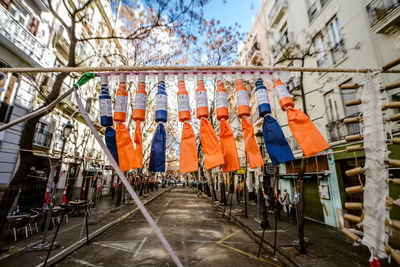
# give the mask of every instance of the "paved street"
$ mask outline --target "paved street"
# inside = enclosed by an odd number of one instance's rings
[[[282,264],[273,260],[271,256],[262,252],[261,258],[257,258],[258,244],[239,228],[226,220],[213,208],[208,201],[196,195],[194,189],[174,188],[149,204],[147,208],[155,220],[168,241],[181,260],[184,266],[281,266]],[[171,266],[175,265],[141,213],[137,213],[93,240],[91,242],[57,264],[57,266],[136,266],[140,265],[147,266]]]

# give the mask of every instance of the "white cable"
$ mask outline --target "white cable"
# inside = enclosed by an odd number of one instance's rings
[[[171,257],[178,267],[184,267],[183,266],[176,254],[172,249],[162,233],[144,206],[141,201],[132,188],[126,178],[124,174],[120,169],[117,163],[104,143],[90,119],[85,109],[79,96],[75,90],[75,98],[81,113],[91,131],[101,147],[108,158],[112,166],[119,176],[122,182],[134,200],[136,204],[162,243],[167,250]]]

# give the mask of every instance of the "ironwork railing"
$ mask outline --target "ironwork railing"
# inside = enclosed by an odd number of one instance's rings
[[[343,119],[341,119],[327,124],[326,127],[328,135],[328,141],[331,142],[339,141],[344,139],[347,135],[352,135],[361,133],[360,132],[360,127],[358,123],[346,124],[344,124]],[[355,114],[355,116],[357,115],[359,114]]]
[[[28,56],[41,65],[47,67],[52,67],[55,61],[55,57],[53,53],[39,42],[34,35],[33,35],[22,25],[6,10],[0,5],[0,34],[2,35],[9,41],[24,52]]]
[[[373,26],[388,15],[395,9],[400,6],[400,0],[374,0],[369,3],[366,8],[368,13],[371,25],[371,27]]]
[[[329,67],[328,62],[328,58],[326,54],[323,55],[323,56],[317,59],[317,66],[323,68]]]
[[[347,53],[347,52],[345,48],[343,39],[337,43],[330,49],[332,56],[334,65],[335,64],[339,62],[344,58],[346,57]]]
[[[50,148],[51,143],[53,135],[53,133],[47,131],[42,129],[37,129],[39,128],[35,129],[35,133],[33,143],[34,145],[43,147],[48,148]]]

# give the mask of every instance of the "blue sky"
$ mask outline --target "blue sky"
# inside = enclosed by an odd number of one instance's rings
[[[205,5],[204,12],[205,19],[209,20],[213,18],[220,20],[222,25],[228,26],[232,25],[237,21],[241,27],[242,32],[248,32],[252,25],[252,21],[255,17],[259,8],[260,4],[260,0],[211,0],[209,4]],[[252,4],[254,8],[252,11],[251,9]]]

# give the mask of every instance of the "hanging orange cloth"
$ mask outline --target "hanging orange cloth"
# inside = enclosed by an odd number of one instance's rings
[[[134,150],[133,143],[128,130],[125,125],[121,122],[117,122],[116,129],[116,138],[117,148],[118,152],[119,166],[122,171],[126,171],[134,168],[134,160],[133,156],[135,151]]]
[[[203,150],[205,159],[205,169],[208,170],[224,164],[224,160],[219,142],[210,122],[206,118],[201,118],[200,127],[200,137]]]
[[[264,165],[263,159],[258,145],[254,134],[254,130],[252,125],[251,122],[246,118],[248,117],[243,117],[242,120],[242,129],[244,137],[244,141],[246,149],[248,160],[251,169],[252,168],[256,168]]]
[[[310,119],[305,113],[300,110],[293,108],[288,108],[287,110],[288,124],[292,133],[303,152],[306,158],[308,158],[316,154],[329,148],[330,146],[322,135]]]
[[[133,160],[133,168],[142,168],[143,166],[143,162],[142,143],[142,139],[140,127],[140,121],[136,121],[136,127],[134,135],[134,143],[136,144],[136,148],[134,149]]]
[[[198,156],[197,151],[196,138],[192,126],[188,122],[184,122],[183,125],[181,141],[180,148],[180,158],[179,163],[180,169],[180,173],[193,172],[198,171]]]
[[[294,103],[289,93],[285,84],[280,80],[279,75],[274,74],[274,83],[273,87],[276,95],[278,99],[282,110],[287,112],[288,124],[290,129],[298,144],[302,150],[306,158],[310,157],[329,148],[330,146],[310,119],[303,111],[294,108]]]
[[[235,171],[240,169],[240,165],[237,150],[235,139],[232,131],[231,128],[228,123],[225,119],[221,119],[220,122],[220,138],[221,148],[223,155],[224,160],[225,162],[222,166],[222,170],[224,173],[227,172]]]
[[[197,75],[197,86],[195,98],[196,102],[196,113],[197,117],[200,121],[200,138],[204,154],[205,162],[205,169],[208,170],[224,164],[224,160],[219,142],[217,137],[212,126],[208,120],[209,115],[208,104],[207,91],[204,86],[203,73],[199,72]]]

